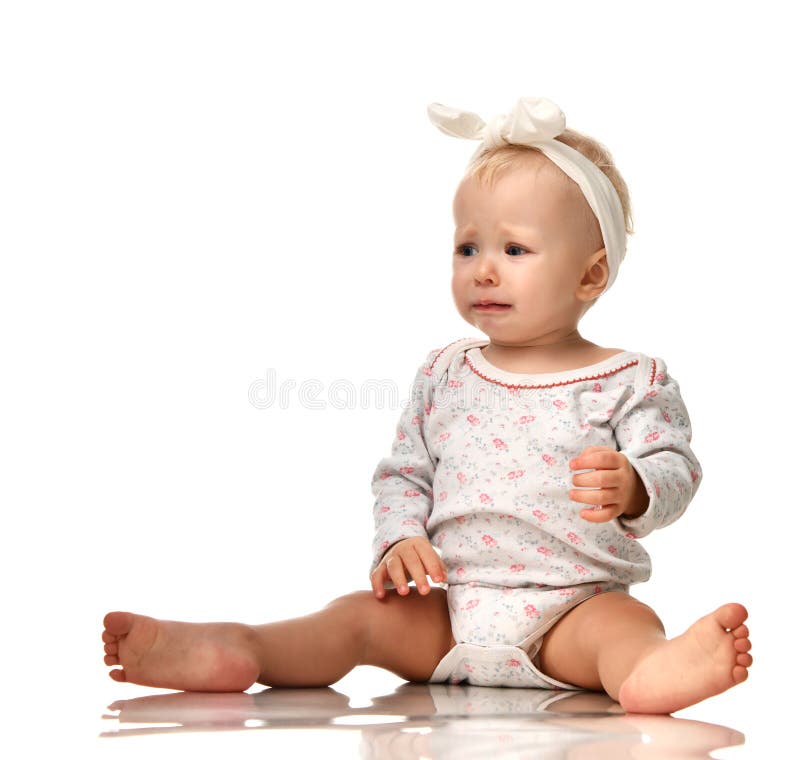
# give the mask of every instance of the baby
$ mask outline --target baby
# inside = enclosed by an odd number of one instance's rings
[[[654,611],[628,594],[629,585],[649,578],[651,561],[637,539],[679,518],[696,492],[702,471],[690,447],[691,425],[677,385],[662,360],[619,349],[603,348],[580,336],[580,319],[615,279],[631,231],[628,192],[606,149],[592,139],[566,128],[563,112],[545,98],[522,98],[511,112],[485,123],[477,115],[433,104],[430,119],[447,134],[481,141],[456,192],[452,290],[458,313],[489,338],[466,338],[429,353],[417,373],[408,407],[402,413],[390,454],[377,465],[373,481],[376,532],[370,576],[372,588],[341,596],[313,615],[260,625],[163,621],[126,612],[111,612],[104,618],[105,661],[114,680],[179,690],[236,691],[258,684],[295,687],[331,685],[360,663],[385,668],[408,681],[605,691],[629,712],[671,713],[745,681],[752,661],[744,606],[725,603],[670,641]],[[428,586],[427,577],[448,587]]]

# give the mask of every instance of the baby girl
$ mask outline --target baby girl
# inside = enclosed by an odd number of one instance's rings
[[[375,533],[370,590],[354,591],[303,617],[260,625],[163,621],[126,612],[109,612],[104,621],[105,661],[114,680],[182,690],[237,691],[258,684],[293,687],[331,685],[359,664],[378,666],[415,682],[605,691],[629,712],[670,713],[744,682],[752,661],[744,606],[730,602],[699,619],[684,634],[668,640],[657,613],[628,594],[629,586],[650,577],[650,559],[638,539],[680,517],[699,486],[702,470],[690,446],[692,427],[677,384],[660,358],[594,344],[578,333],[578,321],[615,280],[631,230],[628,191],[607,150],[593,139],[567,128],[560,108],[544,98],[522,98],[511,112],[485,123],[475,114],[433,104],[429,118],[446,134],[481,141],[455,194],[452,292],[459,314],[488,338],[467,338],[430,352],[419,368],[389,456],[379,462],[373,480]],[[447,587],[428,586],[427,577]]]

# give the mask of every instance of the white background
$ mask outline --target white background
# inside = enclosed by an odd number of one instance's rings
[[[4,691],[21,710],[15,721],[46,727],[72,707],[86,721],[135,689],[106,679],[99,636],[103,613],[122,608],[175,619],[265,622],[305,614],[352,590],[368,588],[372,518],[371,476],[379,459],[388,454],[400,408],[371,404],[334,408],[327,395],[333,382],[393,381],[402,399],[428,350],[477,332],[454,311],[449,288],[452,192],[475,145],[443,136],[427,119],[426,105],[434,100],[490,116],[506,111],[522,94],[549,97],[564,110],[568,124],[608,145],[632,192],[635,228],[618,281],[581,324],[585,335],[598,343],[662,356],[682,386],[705,476],[699,494],[681,521],[644,540],[654,562],[653,579],[633,592],[656,608],[672,636],[721,603],[737,599],[748,607],[756,662],[748,683],[684,714],[741,730],[753,741],[769,741],[786,682],[797,676],[795,636],[787,617],[795,607],[797,494],[793,479],[796,430],[797,130],[795,39],[784,5],[509,2],[300,3],[140,2],[3,3],[0,13],[0,358]],[[305,409],[294,386],[285,405],[259,409],[248,400],[249,387],[272,369],[277,383],[319,380],[326,409]]]

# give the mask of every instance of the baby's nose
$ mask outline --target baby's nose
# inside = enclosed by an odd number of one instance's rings
[[[475,277],[477,281],[481,283],[488,282],[496,282],[498,277],[496,268],[488,257],[478,263],[475,272]]]

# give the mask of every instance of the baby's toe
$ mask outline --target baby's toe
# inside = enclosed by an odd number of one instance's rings
[[[718,623],[728,630],[732,631],[739,628],[744,622],[748,615],[746,608],[742,605],[738,603],[729,603],[719,608],[715,613],[715,617]]]
[[[125,682],[126,678],[124,670],[117,669],[109,671],[109,676],[114,680],[120,682]],[[117,664],[116,662],[111,664]]]
[[[110,643],[118,641],[118,636],[114,635],[104,629],[102,636],[102,641],[107,644]]]
[[[749,639],[745,638],[738,638],[734,640],[734,647],[736,651],[741,653],[749,651],[751,649],[752,645]]]
[[[747,654],[739,654],[736,658],[737,665],[745,667],[749,667],[752,665],[753,659],[751,655]]]
[[[124,612],[111,612],[106,615],[103,622],[107,633],[112,635],[123,636],[129,632],[133,624],[134,617],[132,613]]]
[[[733,669],[732,676],[735,683],[740,683],[744,681],[748,678],[749,673],[746,667],[740,666],[735,666]]]
[[[732,634],[737,638],[745,638],[749,636],[749,628],[743,624],[734,630],[733,629]]]
[[[120,664],[119,657],[115,655],[108,654],[104,656],[104,663],[109,666],[116,665]],[[112,673],[117,671],[111,671]]]
[[[118,655],[118,645],[115,641],[114,643],[109,643],[104,646],[104,649],[107,655]]]

